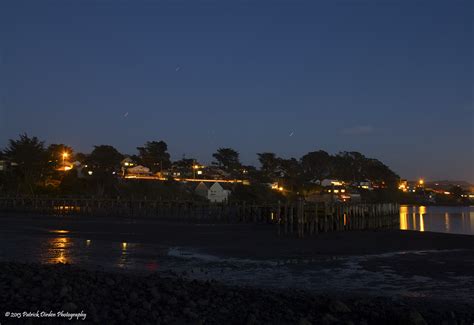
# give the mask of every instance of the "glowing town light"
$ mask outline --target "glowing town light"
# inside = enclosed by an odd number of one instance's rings
[[[69,154],[67,152],[63,152],[62,155],[63,161],[63,165],[65,163],[65,159],[67,158]]]
[[[202,175],[203,172],[200,170],[198,171],[197,172],[198,175]]]
[[[88,171],[88,175],[93,175],[93,171]]]
[[[424,185],[424,180],[422,179],[420,179],[418,183],[420,184],[418,185]]]

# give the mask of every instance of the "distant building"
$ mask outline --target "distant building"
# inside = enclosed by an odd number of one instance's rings
[[[366,180],[366,181],[359,182],[358,187],[362,189],[369,190],[373,190],[373,186],[371,181]]]
[[[14,162],[12,162],[5,160],[0,160],[0,172],[5,172],[9,170],[13,167],[18,166],[18,164]]]
[[[321,186],[326,187],[337,186],[341,186],[345,183],[344,182],[334,179],[325,179],[320,182],[320,183]]]
[[[231,177],[230,173],[227,172],[216,166],[209,166],[204,169],[202,174],[198,176],[203,177],[209,179],[230,179]]]
[[[200,182],[195,189],[195,193],[200,196],[203,197],[208,198],[208,193],[209,189],[207,185],[203,182]]]
[[[127,168],[135,166],[137,164],[129,157],[125,157],[121,162],[121,166]]]
[[[219,203],[226,202],[231,192],[230,190],[224,188],[220,183],[216,182],[212,185],[209,188],[204,182],[200,182],[196,188],[195,187],[195,192],[196,194],[206,198],[211,202]]]
[[[402,179],[401,181],[400,179],[399,188],[398,186],[399,190],[400,190],[404,192],[408,192],[409,188],[408,181],[404,179]]]
[[[139,165],[137,166],[136,166],[126,169],[126,175],[145,176],[147,176],[151,175],[150,169],[146,167]]]
[[[3,172],[7,170],[7,161],[3,160],[0,160],[0,172]]]

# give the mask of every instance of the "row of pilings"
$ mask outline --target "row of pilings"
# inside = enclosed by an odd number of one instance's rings
[[[394,203],[382,203],[368,204],[356,203],[306,202],[302,199],[292,203],[262,204],[252,204],[244,202],[234,203],[213,203],[193,201],[136,200],[114,199],[74,198],[44,198],[6,197],[0,199],[0,211],[7,212],[40,215],[105,217],[144,218],[152,218],[173,221],[240,223],[269,224],[274,225],[278,234],[282,236],[287,235],[302,237],[314,235],[325,232],[387,228],[395,228],[399,226],[399,205]]]

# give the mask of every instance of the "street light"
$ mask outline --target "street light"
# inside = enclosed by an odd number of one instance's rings
[[[198,166],[195,162],[193,166],[192,165],[193,173],[193,179],[196,179],[196,171],[199,167],[199,164]]]
[[[63,165],[65,163],[65,159],[68,157],[68,153],[67,152],[63,152],[62,155],[63,161]]]

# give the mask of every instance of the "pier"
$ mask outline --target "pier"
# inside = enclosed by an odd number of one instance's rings
[[[340,203],[312,203],[301,200],[291,203],[265,204],[237,203],[219,204],[203,202],[187,201],[138,200],[77,198],[0,198],[0,211],[12,213],[19,213],[41,215],[74,216],[94,216],[98,218],[114,217],[123,218],[154,218],[170,221],[212,223],[260,223],[273,225],[280,236],[294,236],[301,237],[317,235],[318,233],[339,231],[362,230],[399,227],[399,205],[394,203],[362,204]]]

